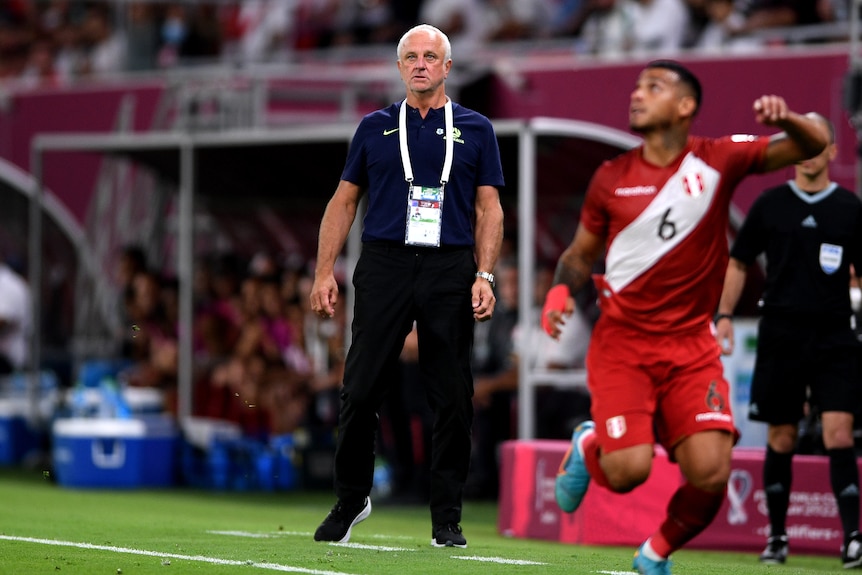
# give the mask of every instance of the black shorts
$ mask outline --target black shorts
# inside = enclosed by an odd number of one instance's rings
[[[850,326],[836,328],[802,326],[788,321],[764,317],[759,324],[756,362],[752,380],[749,419],[774,424],[797,424],[804,416],[805,401],[821,412],[826,411],[850,412],[858,417],[862,401],[862,379],[859,373],[861,346]]]

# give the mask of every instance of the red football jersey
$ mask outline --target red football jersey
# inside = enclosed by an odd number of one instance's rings
[[[762,172],[768,138],[744,135],[713,139],[691,136],[686,147],[675,162],[665,168],[653,165],[642,159],[642,147],[632,150],[604,163],[592,177],[581,214],[581,222],[589,231],[607,238],[607,249],[604,275],[596,279],[603,314],[648,331],[687,330],[709,320],[716,310],[728,259],[727,229],[730,199],[738,183],[748,174]]]

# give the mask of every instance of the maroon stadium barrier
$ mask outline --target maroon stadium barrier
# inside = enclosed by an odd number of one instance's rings
[[[554,497],[554,479],[569,442],[554,440],[516,441],[503,444],[498,526],[499,532],[506,536],[548,540],[587,545],[618,545],[637,546],[655,530],[665,513],[666,504],[682,479],[678,467],[669,462],[665,451],[657,451],[649,481],[628,494],[615,494],[594,484],[590,487],[580,508],[573,514],[563,513],[556,505]],[[734,452],[731,480],[726,501],[712,525],[689,544],[690,548],[751,552],[759,552],[765,544],[768,528],[762,477],[763,449],[737,448]],[[787,525],[792,553],[838,555],[843,538],[836,504],[829,483],[828,458],[815,456],[795,456],[793,466],[794,480]]]

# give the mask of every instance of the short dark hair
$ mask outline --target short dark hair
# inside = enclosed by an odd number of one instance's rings
[[[678,62],[673,60],[655,60],[646,65],[646,69],[659,68],[669,70],[677,74],[681,82],[685,84],[692,90],[696,105],[695,113],[700,109],[702,98],[702,89],[701,84],[697,77],[687,68]]]

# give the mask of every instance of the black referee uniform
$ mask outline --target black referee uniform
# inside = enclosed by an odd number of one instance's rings
[[[858,411],[862,388],[857,370],[859,347],[851,322],[852,312],[849,293],[850,263],[862,273],[862,203],[856,195],[834,183],[822,191],[812,194],[800,190],[792,180],[785,184],[765,191],[753,204],[731,250],[730,256],[750,266],[761,253],[766,255],[766,276],[759,327],[756,362],[752,382],[749,419],[775,424],[797,424],[802,418],[806,399],[822,411]]]

